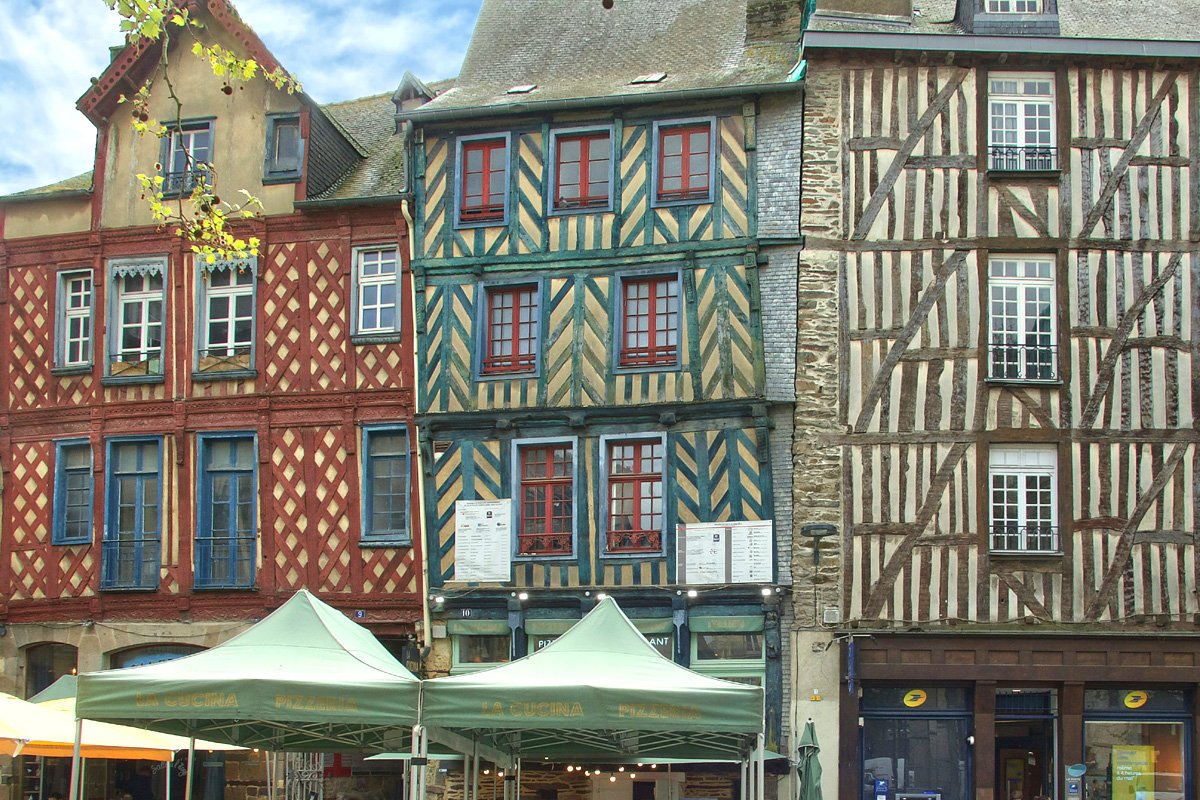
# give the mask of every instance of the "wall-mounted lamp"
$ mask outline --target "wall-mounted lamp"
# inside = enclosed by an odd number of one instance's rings
[[[801,526],[801,536],[813,538],[813,565],[820,564],[820,540],[837,534],[837,527],[829,523],[815,523]]]
[[[440,595],[431,595],[429,598],[431,610],[434,611],[443,611],[445,607],[445,597]]]
[[[966,745],[973,747],[975,743],[975,738],[973,734],[969,734],[966,738]]]

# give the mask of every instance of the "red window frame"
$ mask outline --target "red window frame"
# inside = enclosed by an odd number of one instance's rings
[[[662,548],[663,517],[665,510],[663,493],[664,447],[662,439],[627,439],[610,441],[607,446],[608,468],[608,521],[607,550],[611,553],[631,553],[660,552]]]
[[[658,367],[678,364],[680,303],[678,278],[672,275],[622,280],[622,284],[619,365],[623,367]]]
[[[674,125],[659,128],[657,146],[657,201],[706,200],[711,190],[712,144],[712,128],[708,123],[691,125]],[[698,134],[705,136],[703,149],[694,146],[693,137]],[[676,178],[679,182],[678,188],[667,189],[666,182]],[[702,169],[692,169],[692,161],[701,156]],[[677,139],[678,145],[672,144]]]
[[[555,195],[554,206],[556,210],[569,210],[607,206],[610,200],[612,151],[611,135],[606,131],[557,136],[555,140]],[[564,143],[579,143],[579,160],[564,160],[563,147]],[[603,182],[592,181],[591,176],[593,165],[603,161]],[[564,180],[564,167],[572,164],[578,164],[577,180]],[[593,156],[594,144],[602,141],[607,147],[607,154],[602,158]],[[575,196],[566,199],[563,195],[563,186],[576,188]]]
[[[521,446],[519,450],[519,486],[520,524],[518,536],[518,555],[570,555],[572,551],[574,486],[573,463],[573,447],[569,442]]]
[[[461,147],[460,219],[465,222],[496,220],[503,219],[505,210],[505,178],[507,170],[507,140],[503,138],[464,142]],[[476,195],[469,194],[468,186],[473,176],[479,176],[480,192]],[[472,156],[478,152],[480,156],[479,169],[471,169]],[[499,186],[498,200],[495,199],[497,182]]]
[[[482,368],[483,374],[503,374],[532,372],[536,367],[538,331],[537,306],[537,289],[535,285],[526,284],[486,288],[486,317],[484,321],[485,341]]]

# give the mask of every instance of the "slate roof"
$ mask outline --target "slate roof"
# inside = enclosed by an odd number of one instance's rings
[[[401,112],[400,117],[425,117],[456,110],[476,109],[497,112],[515,104],[520,107],[578,99],[638,98],[689,90],[720,89],[783,83],[796,62],[800,14],[791,15],[795,22],[789,31],[786,19],[760,39],[758,29],[747,30],[747,6],[799,7],[799,3],[766,3],[762,0],[616,0],[613,9],[604,9],[599,0],[484,0],[462,69],[454,87],[420,108]],[[633,79],[659,71],[667,74],[662,82],[632,85]],[[537,87],[525,94],[508,94],[509,88],[532,83]]]
[[[88,194],[92,191],[93,171],[89,171],[55,183],[10,194],[0,197],[0,202],[9,200],[20,201],[50,200],[61,197],[80,196]]]
[[[1059,37],[1131,40],[1196,41],[1200,18],[1200,5],[1194,0],[1160,0],[1150,10],[1142,0],[1058,0]],[[894,21],[874,20],[823,12],[818,1],[818,10],[810,22],[808,31],[834,31],[962,35],[964,31],[955,22],[956,0],[913,0],[914,13],[910,24],[898,24]]]

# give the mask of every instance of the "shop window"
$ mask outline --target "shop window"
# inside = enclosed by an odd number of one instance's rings
[[[618,330],[619,342],[618,366],[622,368],[659,368],[676,366],[679,362],[679,335],[680,317],[679,280],[677,274],[620,279],[620,301]]]
[[[237,260],[220,260],[212,264],[202,264],[198,275],[200,299],[198,304],[199,316],[196,326],[197,336],[197,371],[202,375],[226,375],[231,372],[248,371],[252,366],[255,319],[256,258]]]
[[[1185,694],[1178,690],[1126,689],[1085,690],[1084,751],[1088,771],[1083,778],[1087,800],[1182,800],[1190,795],[1187,777],[1191,772],[1187,735],[1192,726]]]
[[[211,188],[212,174],[213,120],[196,120],[171,124],[169,136],[163,139],[163,151],[161,160],[163,181],[161,190],[165,197],[175,197],[191,194],[203,181]]]
[[[93,300],[92,271],[61,271],[58,276],[56,330],[55,367],[61,370],[70,370],[90,367],[92,363],[92,306]]]
[[[904,687],[864,687],[861,703],[862,764],[860,792],[864,798],[874,798],[882,784],[888,797],[936,797],[942,800],[968,800],[973,797],[969,736],[972,722],[969,693],[965,688],[951,687],[908,686]]]
[[[657,204],[708,202],[712,200],[713,150],[713,122],[708,120],[655,124],[656,169],[655,200]]]
[[[1016,73],[1012,74],[992,74],[988,76],[989,127],[988,132],[988,166],[991,171],[1015,171],[1019,172],[1050,171],[1058,169],[1058,155],[1056,143],[1054,75],[1050,73]]]
[[[93,474],[91,445],[86,438],[56,441],[52,543],[62,545],[92,542]]]
[[[604,444],[608,501],[606,551],[611,554],[630,553],[660,553],[663,547],[664,515],[663,480],[665,443],[662,436],[650,438],[605,439]]]
[[[484,336],[480,373],[486,376],[502,376],[531,373],[536,370],[539,338],[539,305],[538,288],[536,284],[484,286],[484,317],[481,325]]]
[[[197,518],[197,530],[195,536],[195,583],[197,588],[251,588],[254,583],[254,569],[257,533],[255,515],[257,496],[257,465],[255,441],[253,435],[200,435],[198,443],[200,466]]]
[[[1045,381],[1058,379],[1054,260],[1046,257],[992,257],[989,261],[989,341],[988,350],[989,378],[996,380],[1023,381]]]
[[[25,697],[29,698],[46,689],[61,677],[77,673],[77,649],[71,645],[59,643],[41,643],[25,648]]]
[[[382,426],[363,426],[363,472],[364,526],[361,540],[363,544],[411,544],[411,538],[408,525],[409,477],[409,449],[407,429],[400,425]]]
[[[612,145],[612,135],[610,130],[597,131],[568,132],[558,131],[552,133],[554,158],[553,211],[594,210],[603,210],[611,207]]]
[[[726,680],[759,686],[764,685],[765,667],[763,644],[763,634],[758,632],[723,633],[715,632],[694,632],[692,636],[691,668],[697,672]]]
[[[290,182],[298,180],[301,175],[303,151],[299,116],[294,114],[268,116],[266,149],[264,165],[264,183]]]
[[[990,548],[993,553],[1056,553],[1059,549],[1057,518],[1057,450],[1052,446],[1028,445],[995,445],[989,448],[990,522]]]
[[[516,491],[518,514],[517,555],[522,556],[569,556],[573,553],[575,472],[574,465],[574,441],[517,443],[516,449],[518,484]]]
[[[462,139],[459,143],[459,191],[458,224],[486,224],[503,223],[506,209],[509,145],[507,136],[487,136]]]
[[[111,315],[108,338],[109,344],[108,375],[113,378],[135,380],[160,379],[163,374],[163,362],[165,288],[164,283],[165,259],[155,259],[114,262],[111,268]]]
[[[354,292],[355,300],[353,333],[358,336],[393,336],[399,332],[400,321],[398,304],[400,275],[396,247],[385,246],[381,247],[363,247],[354,249]]]
[[[453,637],[452,660],[452,674],[459,674],[498,665],[511,660],[511,637],[507,634],[492,634],[490,635],[457,635]]]
[[[161,528],[161,439],[110,440],[108,444],[105,483],[106,488],[105,531],[103,540],[100,585],[101,589],[157,589],[159,584]]]

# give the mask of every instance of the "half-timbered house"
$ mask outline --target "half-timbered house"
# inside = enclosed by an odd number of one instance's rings
[[[781,747],[784,678],[790,519],[777,514],[776,486],[790,509],[790,374],[794,336],[785,320],[793,308],[765,294],[758,246],[757,141],[799,95],[793,79],[799,18],[787,35],[744,0],[641,0],[635,3],[575,3],[569,9],[536,0],[485,0],[464,65],[452,89],[398,117],[411,132],[414,200],[414,273],[418,351],[418,408],[433,648],[425,664],[431,673],[461,673],[525,655],[551,642],[604,595],[612,595],[662,654],[699,671],[766,687],[769,747]],[[787,389],[767,397],[764,323],[775,330]],[[670,776],[640,777],[645,787],[624,779],[611,797],[674,797]],[[728,798],[734,787],[727,774],[708,784],[694,776],[684,794]],[[784,288],[791,291],[795,255]]]
[[[1196,538],[1198,340],[1200,207],[1200,59],[1194,2],[1166,2],[1148,6],[1073,0],[978,0],[862,3],[818,0],[802,37],[806,76],[801,274],[810,269],[832,276],[829,308],[837,308],[837,435],[825,437],[841,460],[841,619],[827,658],[840,658],[840,726],[822,731],[823,745],[838,739],[840,797],[992,799],[1192,797],[1200,783]]]
[[[0,518],[0,689],[28,697],[64,673],[130,665],[211,647],[305,586],[361,621],[406,654],[422,614],[420,527],[411,515],[413,350],[402,142],[394,133],[395,105],[388,94],[323,107],[257,79],[228,85],[185,45],[171,55],[171,80],[184,105],[180,119],[162,82],[155,46],[126,46],[77,104],[97,128],[95,171],[62,183],[0,198],[0,331],[0,465],[3,471],[3,512]],[[155,227],[135,174],[162,175],[167,198],[189,192],[200,164],[210,168],[219,195],[247,189],[264,203],[261,217],[241,223],[240,235],[260,238],[259,253],[241,260],[198,264],[181,238]],[[224,0],[186,3],[204,26],[200,36],[272,70],[277,61]],[[165,139],[134,134],[122,95],[131,95],[147,76],[153,76],[149,116],[170,128]],[[37,800],[39,786],[31,781],[20,796]],[[46,788],[66,790],[63,776]]]

